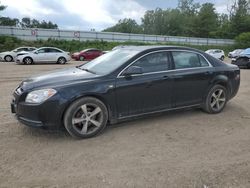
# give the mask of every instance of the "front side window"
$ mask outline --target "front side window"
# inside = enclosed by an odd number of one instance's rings
[[[45,49],[44,48],[37,51],[39,53],[45,53]]]
[[[176,51],[177,52],[172,52],[172,54],[175,66],[175,69],[195,68],[198,67],[205,67],[209,66],[208,62],[200,55],[195,53],[190,52]]]
[[[144,73],[157,72],[161,71],[165,71],[169,69],[169,61],[167,52],[157,52],[145,56],[140,59],[133,64],[133,66],[138,66],[142,68],[143,72]]]

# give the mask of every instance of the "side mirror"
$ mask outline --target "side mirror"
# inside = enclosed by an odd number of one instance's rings
[[[38,54],[38,51],[35,51],[34,54]]]
[[[130,66],[130,67],[126,69],[123,73],[123,76],[128,76],[142,74],[143,72],[141,67],[137,66]]]

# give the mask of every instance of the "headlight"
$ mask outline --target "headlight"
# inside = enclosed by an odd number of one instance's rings
[[[56,94],[57,91],[53,89],[40,89],[42,90],[37,90],[30,92],[27,96],[25,100],[25,102],[30,103],[34,103],[36,104],[41,103],[45,101],[49,98]]]

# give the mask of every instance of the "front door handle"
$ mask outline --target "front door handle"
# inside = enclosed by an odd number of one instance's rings
[[[164,77],[161,79],[166,80],[170,79],[170,76],[164,75],[166,76],[162,76]]]

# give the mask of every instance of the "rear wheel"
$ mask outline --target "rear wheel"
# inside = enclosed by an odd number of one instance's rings
[[[87,97],[78,100],[71,104],[69,108],[67,109],[65,114],[64,117],[64,126],[71,136],[81,138],[89,138],[94,136],[100,133],[106,126],[108,118],[108,112],[106,106],[99,100],[95,98],[91,97]]]
[[[206,98],[205,103],[203,109],[208,113],[213,114],[220,113],[224,108],[227,102],[227,91],[225,87],[220,85],[214,85],[210,90]]]
[[[64,57],[60,57],[60,59],[59,57],[57,63],[60,64],[65,64],[66,63],[66,59]]]
[[[29,57],[25,57],[27,58],[24,58],[23,62],[25,63],[23,64],[29,65],[33,64],[33,59]]]
[[[8,62],[12,62],[13,61],[13,57],[9,55],[6,55],[4,58],[5,61]]]

